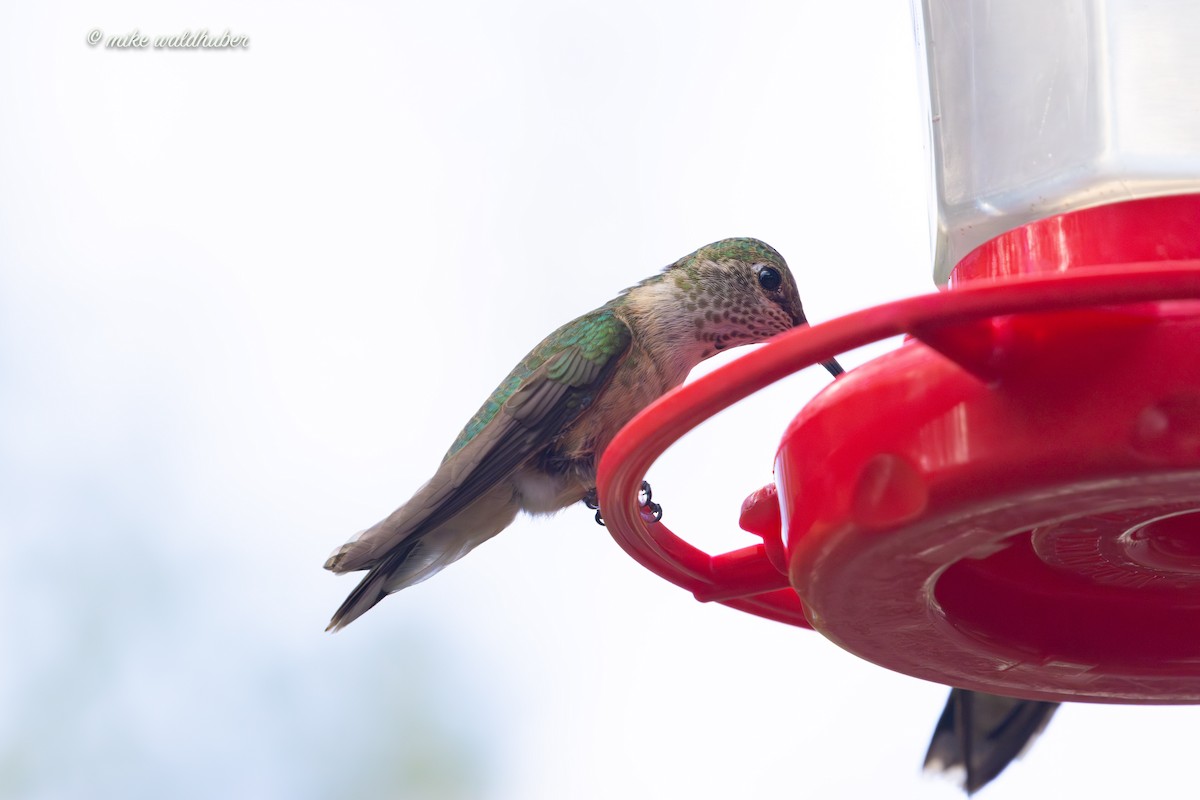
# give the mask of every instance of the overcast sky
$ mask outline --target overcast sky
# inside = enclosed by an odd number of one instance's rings
[[[913,27],[906,2],[529,2],[505,3],[9,3],[0,7],[0,645],[0,796],[18,798],[556,798],[672,797],[955,798],[958,790],[920,775],[921,759],[946,691],[860,661],[817,635],[699,602],[630,560],[581,506],[550,519],[524,520],[430,582],[391,598],[336,637],[322,629],[355,580],[323,572],[324,557],[351,534],[389,513],[430,476],[455,434],[510,367],[547,332],[699,246],[727,236],[759,236],[788,258],[814,322],[933,288]],[[1060,713],[1034,751],[985,792],[984,798],[1179,796],[1192,771],[1195,710],[1074,706]],[[660,460],[649,476],[675,530],[717,550],[751,543],[735,524],[742,497],[771,480],[773,454],[787,421],[829,379],[815,370],[772,387],[703,427]],[[170,35],[201,29],[249,37],[248,48],[209,50],[89,47],[88,33]]]

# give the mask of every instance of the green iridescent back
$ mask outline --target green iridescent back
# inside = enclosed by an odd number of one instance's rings
[[[700,302],[701,295],[715,291],[718,299],[733,298],[738,292],[722,276],[709,274],[707,280],[718,279],[715,286],[703,286],[699,267],[703,263],[737,261],[748,263],[762,262],[780,266],[793,294],[794,283],[781,255],[766,243],[752,238],[731,238],[709,244],[678,260],[660,272],[623,291],[619,296],[600,308],[562,326],[539,344],[514,368],[467,424],[444,457],[443,462],[451,457],[482,432],[517,391],[521,389],[548,360],[571,347],[580,347],[582,356],[599,365],[621,355],[630,342],[630,331],[614,312],[633,288],[671,279],[691,301]],[[581,387],[565,396],[564,401],[570,409],[586,404],[595,387]],[[563,379],[551,371],[544,377],[548,380]]]
[[[538,370],[550,359],[569,348],[577,347],[582,357],[600,366],[624,352],[631,339],[630,331],[613,312],[610,304],[563,325],[534,348],[508,375],[466,425],[444,457],[443,462],[453,456],[487,427],[508,400],[531,379]],[[591,390],[598,387],[580,387],[582,391],[568,395],[566,399],[568,406],[585,406]],[[544,375],[545,380],[570,379],[552,366]]]

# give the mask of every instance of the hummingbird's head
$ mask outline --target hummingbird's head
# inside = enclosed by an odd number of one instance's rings
[[[696,364],[720,351],[743,344],[757,343],[806,323],[795,280],[781,255],[767,244],[752,238],[731,238],[712,243],[676,261],[658,274],[624,291],[612,304],[620,306],[636,337],[655,362],[674,364],[680,382]],[[821,363],[835,377],[843,371],[834,358]]]
[[[732,238],[710,244],[679,260],[665,270],[663,277],[678,295],[692,321],[696,335],[710,350],[707,355],[738,345],[760,342],[806,322],[795,280],[782,256],[769,245],[753,238]]]

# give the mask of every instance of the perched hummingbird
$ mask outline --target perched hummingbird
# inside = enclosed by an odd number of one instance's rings
[[[762,341],[806,322],[795,281],[780,253],[759,240],[735,237],[707,245],[626,290],[608,303],[560,327],[534,348],[505,378],[454,441],[434,476],[406,504],[338,549],[324,565],[335,573],[369,570],[334,615],[327,629],[340,630],[387,596],[428,578],[508,526],[519,512],[553,513],[581,500],[595,499],[596,466],[609,441],[635,414],[682,381],[699,362],[729,347]],[[1041,732],[1058,705],[953,689],[933,736],[925,761],[927,769],[949,772],[965,770],[964,787],[971,794],[995,778]],[[843,370],[833,358],[822,365],[835,377]]]
[[[534,348],[499,385],[455,440],[433,477],[406,504],[338,549],[324,565],[335,573],[369,570],[334,615],[328,629],[338,630],[362,615],[387,595],[426,579],[510,525],[518,511],[548,514],[595,495],[597,463],[617,431],[653,401],[681,383],[699,362],[727,348],[762,341],[806,322],[796,284],[781,254],[756,239],[734,238],[707,245],[624,291],[606,304],[560,327]],[[834,359],[823,364],[835,376],[842,370]]]
[[[927,770],[962,775],[962,784],[968,795],[985,786],[1026,750],[1045,727],[1058,707],[1058,703],[1005,697],[955,688],[951,692],[943,713],[937,724],[925,760]]]

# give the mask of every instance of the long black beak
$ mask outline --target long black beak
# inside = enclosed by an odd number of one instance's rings
[[[830,359],[821,363],[821,365],[828,370],[831,375],[835,378],[844,372],[844,370],[836,359]],[[804,325],[808,324],[803,312],[796,315],[795,322],[796,326]]]

